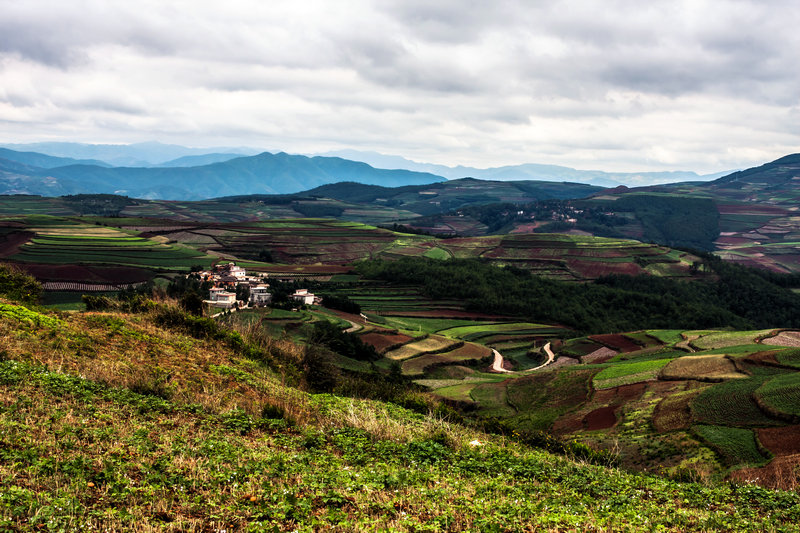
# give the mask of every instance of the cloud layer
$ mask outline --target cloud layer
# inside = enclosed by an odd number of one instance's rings
[[[348,0],[188,2],[81,0],[67,2],[0,0],[0,141],[73,140],[95,142],[165,141],[197,146],[245,145],[297,152],[313,152],[347,147],[393,153],[429,162],[483,166],[537,162],[616,171],[682,169],[708,172],[760,163],[800,149],[800,5],[793,1],[658,0],[644,3],[627,0],[530,2],[501,0],[489,3],[470,0]]]

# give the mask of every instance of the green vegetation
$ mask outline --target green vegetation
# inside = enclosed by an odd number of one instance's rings
[[[754,392],[758,403],[771,413],[781,418],[792,420],[800,420],[800,373],[795,372],[778,376],[767,381]]]
[[[753,427],[779,425],[780,423],[774,419],[767,416],[756,404],[753,397],[756,390],[769,378],[765,376],[760,378],[742,379],[732,380],[715,385],[701,392],[691,403],[692,414],[697,421],[703,424],[720,426]]]
[[[698,425],[693,428],[697,435],[710,444],[722,457],[728,465],[744,465],[759,466],[765,464],[769,459],[760,452],[754,434],[752,430],[722,426]]]
[[[31,276],[26,274],[13,266],[5,264],[0,264],[0,295],[12,300],[24,303],[34,303],[38,301],[42,290],[40,284]]]
[[[603,209],[618,212],[631,212],[640,223],[643,229],[641,240],[663,244],[674,247],[713,250],[715,247],[713,241],[719,236],[719,213],[713,200],[706,198],[696,198],[665,194],[634,193],[625,195],[612,202],[605,202],[601,200],[594,200],[587,202],[590,206],[601,202]]]
[[[594,378],[594,385],[596,389],[605,389],[648,380],[656,378],[659,371],[671,361],[671,359],[656,359],[641,361],[627,362],[609,366],[600,371]]]
[[[513,268],[501,268],[476,260],[431,261],[418,258],[404,258],[393,262],[377,260],[359,263],[357,269],[363,277],[421,286],[425,295],[432,299],[457,298],[466,300],[468,308],[483,312],[523,317],[536,321],[563,324],[585,332],[601,332],[683,327],[690,330],[723,325],[745,329],[749,326],[800,326],[800,297],[770,283],[744,268],[709,259],[709,263],[721,279],[717,282],[703,281],[684,283],[652,276],[608,276],[590,284],[579,286],[531,276],[528,272]]]

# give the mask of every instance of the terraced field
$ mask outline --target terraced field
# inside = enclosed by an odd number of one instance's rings
[[[213,258],[186,246],[175,244],[168,244],[164,238],[144,238],[119,229],[60,220],[43,218],[36,220],[29,217],[27,229],[33,236],[26,242],[18,246],[18,251],[7,258],[13,261],[41,265],[112,265],[171,271],[180,270],[187,270],[194,265],[208,266],[213,262]]]

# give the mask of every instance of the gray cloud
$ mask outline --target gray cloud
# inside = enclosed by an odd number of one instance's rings
[[[642,4],[632,0],[527,2],[508,0],[489,3],[472,0],[351,0],[347,2],[231,0],[222,7],[216,2],[89,0],[58,3],[45,0],[0,0],[0,140],[9,142],[55,138],[102,142],[156,139],[193,145],[261,145],[293,151],[314,151],[354,146],[449,164],[496,165],[535,162],[618,170],[688,169],[708,172],[755,163],[799,149],[797,118],[800,103],[800,6],[792,0],[699,0],[688,3],[659,0]]]

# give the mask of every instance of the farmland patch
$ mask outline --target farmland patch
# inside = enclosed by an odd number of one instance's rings
[[[720,381],[726,379],[746,378],[747,376],[736,369],[734,362],[724,355],[714,355],[684,356],[672,360],[665,366],[659,374],[659,378],[667,380],[687,380],[692,379],[704,381]]]

